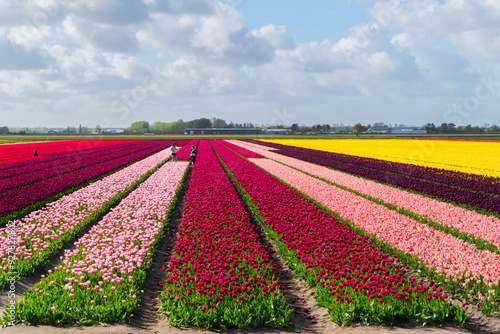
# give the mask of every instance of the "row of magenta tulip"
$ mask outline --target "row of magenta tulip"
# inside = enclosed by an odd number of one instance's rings
[[[291,157],[339,170],[420,193],[429,195],[439,199],[458,203],[497,214],[500,213],[500,197],[496,195],[500,192],[500,183],[483,182],[470,180],[458,177],[452,177],[436,173],[419,171],[415,168],[396,167],[382,162],[366,161],[357,157],[340,155],[333,153],[283,146],[275,152]],[[445,179],[438,182],[432,179],[441,178]],[[262,145],[277,145],[266,143]],[[419,173],[425,173],[425,175],[416,175]]]
[[[110,172],[140,159],[144,158],[169,146],[169,142],[161,140],[143,142],[142,146],[138,146],[133,154],[128,154],[124,153],[124,155],[102,164],[97,164],[87,168],[74,171],[61,176],[43,181],[12,191],[5,192],[0,194],[0,216],[8,215],[14,211],[20,210],[46,198],[59,193],[88,181],[98,178]],[[96,160],[101,160],[103,157],[95,157]]]
[[[175,251],[176,255],[172,258],[169,273],[161,299],[163,311],[172,325],[224,330],[235,327],[284,326],[289,324],[288,316],[291,312],[286,305],[279,281],[273,274],[273,262],[269,255],[258,241],[259,237],[242,202],[207,140],[201,140],[198,150],[198,157],[194,167],[187,195]]]
[[[411,216],[462,239],[475,243],[478,247],[500,253],[500,218],[493,216],[488,216],[441,201],[362,178],[321,166],[262,149],[262,146],[241,142],[234,142],[242,147],[253,151],[266,157],[304,172],[345,188],[363,196],[390,207],[407,212]]]
[[[178,161],[189,160],[190,160],[190,155],[191,147],[193,146],[197,147],[199,143],[200,140],[197,139],[189,141],[187,144],[186,143],[183,147],[183,148],[178,151],[177,156]]]
[[[124,143],[128,142],[137,141],[135,140],[62,140],[60,141],[56,141],[29,143],[20,143],[4,145],[0,145],[0,171],[7,169],[17,168],[25,166],[38,160],[44,159],[53,155],[76,150],[113,145],[118,142]],[[35,149],[39,154],[39,156],[33,156]]]
[[[40,210],[31,213],[22,219],[14,222],[16,234],[15,247],[8,248],[11,237],[7,228],[0,228],[0,287],[7,286],[7,280],[10,276],[9,272],[16,271],[18,276],[29,273],[42,266],[68,242],[88,225],[93,222],[101,216],[146,178],[151,171],[170,156],[170,149],[162,151],[91,184],[57,200],[48,204]],[[9,263],[9,258],[13,254],[17,260],[13,263]]]
[[[31,323],[47,323],[52,324],[69,323],[88,324],[104,321],[108,322],[125,321],[137,310],[141,294],[140,290],[143,284],[159,241],[163,236],[183,179],[188,167],[188,162],[166,163],[107,214],[81,238],[75,243],[76,249],[66,250],[63,262],[43,277],[41,281],[24,294],[24,299],[16,305],[16,320]]]
[[[486,314],[490,314],[498,310],[497,295],[500,291],[498,285],[500,281],[500,255],[490,251],[477,249],[475,245],[468,243],[442,231],[438,230],[372,201],[305,174],[299,171],[274,161],[266,159],[254,159],[254,163],[338,215],[344,220],[350,222],[358,228],[399,252],[398,254],[403,255],[411,266],[418,268],[425,268],[428,275],[448,286],[451,290],[464,295],[467,300],[472,301],[478,299],[481,308]]]
[[[32,164],[29,168],[20,168],[14,175],[10,175],[12,170],[0,171],[0,193],[33,184],[42,181],[57,177],[61,177],[62,175],[95,165],[105,163],[132,154],[145,148],[140,142],[128,143],[69,152],[63,154],[59,154],[47,159],[39,160],[35,160],[36,164]]]
[[[280,150],[282,149],[330,158],[332,160],[340,161],[346,163],[353,163],[368,168],[378,169],[397,174],[400,174],[415,178],[428,180],[439,183],[467,189],[475,190],[493,194],[500,194],[500,183],[498,178],[490,177],[483,175],[473,174],[444,169],[383,160],[377,159],[316,150],[254,140],[246,140],[246,141]]]
[[[440,286],[432,281],[430,286],[425,285],[423,280],[415,280],[409,278],[405,267],[400,264],[396,258],[380,252],[367,237],[363,237],[295,191],[255,165],[239,156],[218,142],[214,143],[214,147],[234,178],[253,211],[275,242],[281,253],[289,262],[296,272],[317,289],[319,306],[327,307],[334,322],[344,324],[355,322],[371,323],[376,322],[389,323],[409,321],[416,321],[422,323],[440,323],[448,321],[465,322],[465,310],[448,302],[447,297]],[[266,159],[251,159],[255,161],[270,161]]]
[[[224,146],[225,146],[240,155],[246,158],[263,158],[264,156],[255,152],[255,150],[250,150],[240,145],[233,144],[231,141],[226,141],[226,140],[222,142]]]

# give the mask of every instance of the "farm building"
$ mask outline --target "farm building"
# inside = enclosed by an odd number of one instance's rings
[[[186,129],[184,134],[189,135],[197,135],[220,134],[228,134],[249,135],[262,134],[262,130],[255,128],[207,128],[203,129]]]

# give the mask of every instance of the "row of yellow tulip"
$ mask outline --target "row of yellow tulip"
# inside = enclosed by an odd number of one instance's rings
[[[265,140],[270,142],[293,146],[364,157],[436,168],[496,177],[500,177],[500,142],[470,141],[390,139],[280,139],[278,140]]]

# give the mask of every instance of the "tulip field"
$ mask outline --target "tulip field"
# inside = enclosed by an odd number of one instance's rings
[[[293,328],[297,309],[291,288],[282,281],[284,266],[312,290],[317,307],[325,309],[330,321],[339,325],[374,324],[465,325],[470,319],[470,307],[478,310],[484,318],[500,316],[500,162],[497,154],[500,142],[474,141],[389,139],[173,140],[77,140],[0,146],[0,252],[1,324],[5,327],[23,323],[29,325],[94,325],[100,323],[128,323],[141,312],[147,278],[155,274],[154,261],[164,255],[157,249],[166,242],[172,249],[160,283],[156,311],[170,326],[225,331],[235,328]],[[38,277],[14,303],[9,299],[17,285],[33,277]],[[181,146],[175,163],[171,159],[171,145]],[[189,163],[191,145],[197,146],[196,163]],[[175,235],[167,236],[175,219]]]

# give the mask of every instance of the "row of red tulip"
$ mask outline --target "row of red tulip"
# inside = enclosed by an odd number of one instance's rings
[[[3,170],[0,171],[0,193],[33,184],[42,181],[57,177],[99,164],[104,164],[115,159],[127,156],[148,148],[140,142],[132,142],[95,148],[78,150],[55,155],[50,158],[32,161],[33,163],[23,168],[18,168]]]
[[[176,255],[172,258],[168,277],[162,299],[162,310],[168,318],[170,323],[177,326],[192,326],[210,329],[224,330],[234,327],[249,327],[287,325],[290,311],[286,305],[279,281],[273,274],[273,262],[263,246],[259,244],[259,237],[250,221],[250,217],[245,209],[242,201],[218,160],[207,140],[201,140],[198,149],[198,157],[194,167],[186,198],[182,221],[175,249]]]
[[[20,143],[5,145],[0,145],[0,170],[7,169],[14,167],[20,167],[34,160],[38,160],[43,159],[51,155],[59,153],[91,148],[100,147],[122,143],[132,142],[136,140],[64,140],[60,141],[39,142],[33,143]],[[33,156],[35,149],[40,154],[37,156]]]

